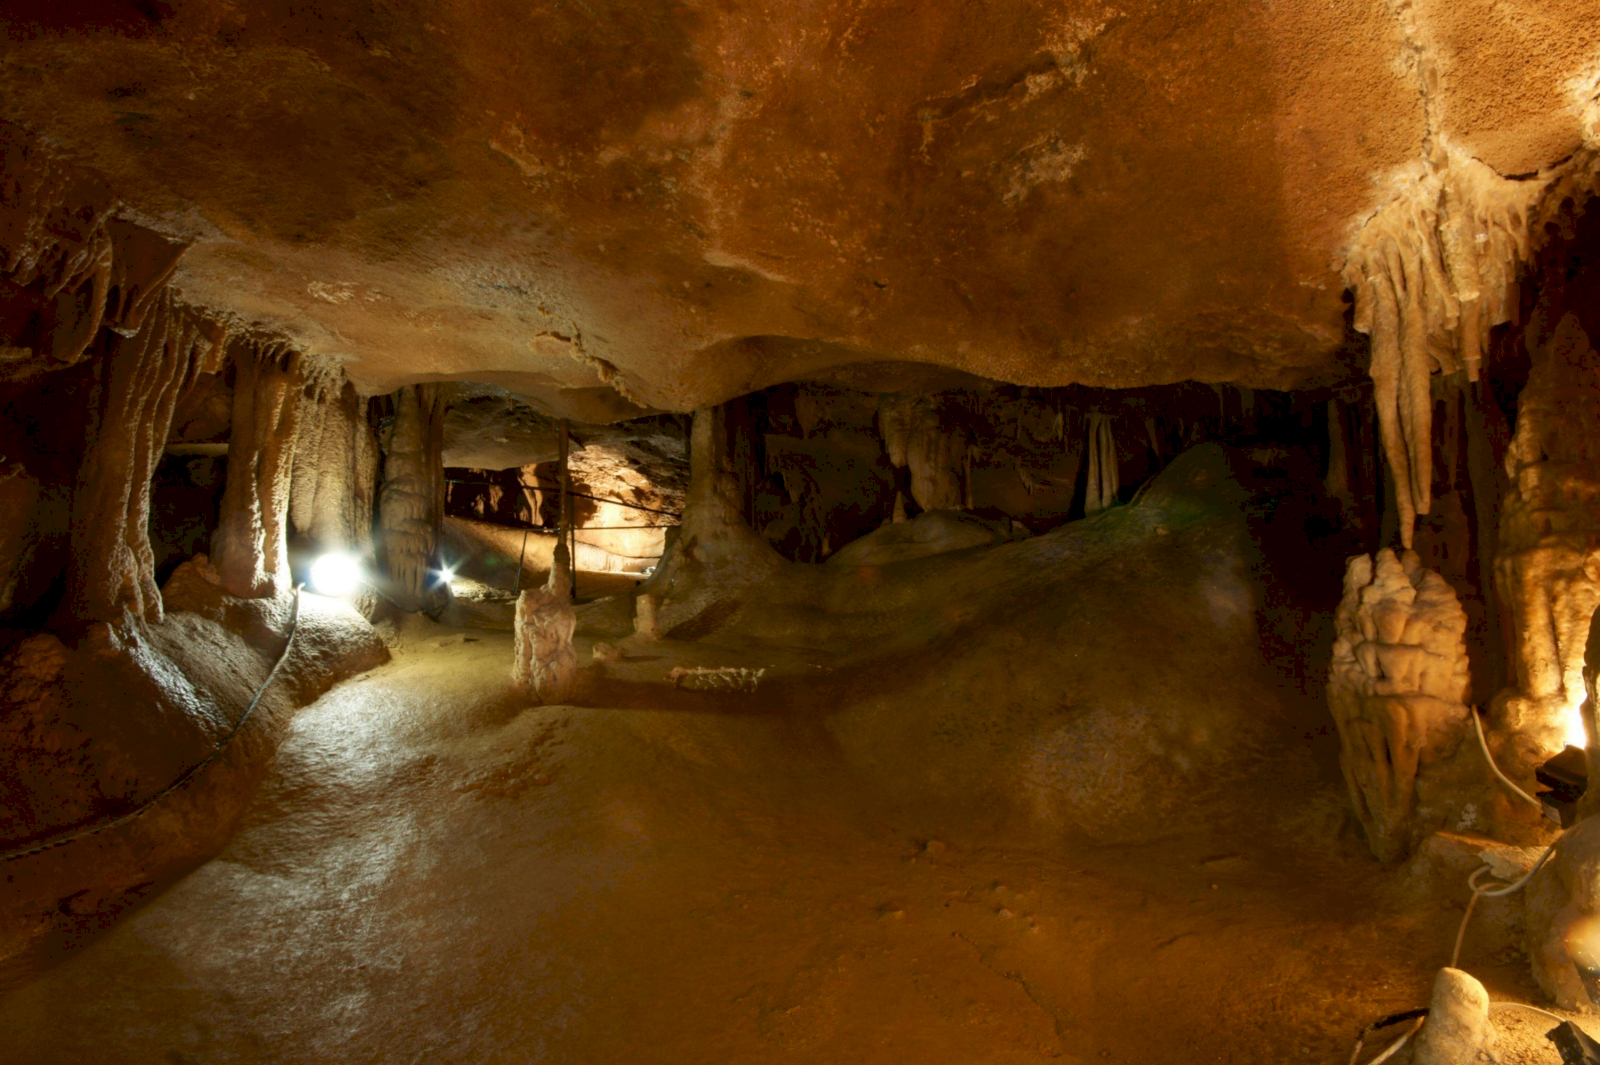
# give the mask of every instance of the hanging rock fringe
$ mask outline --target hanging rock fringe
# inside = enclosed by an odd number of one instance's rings
[[[1529,255],[1529,213],[1545,191],[1546,181],[1510,181],[1462,151],[1443,151],[1418,181],[1364,224],[1351,249],[1342,275],[1355,296],[1355,329],[1371,337],[1371,366],[1382,443],[1394,480],[1402,545],[1411,547],[1416,516],[1430,512],[1432,465],[1430,374],[1465,370],[1469,381],[1477,380],[1492,326],[1513,320],[1517,309],[1516,272]]]

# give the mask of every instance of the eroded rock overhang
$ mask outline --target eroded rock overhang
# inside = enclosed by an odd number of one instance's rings
[[[1120,4],[773,5],[759,13],[700,3],[481,4],[457,10],[412,0],[376,6],[99,1],[5,15],[0,113],[105,177],[129,217],[191,246],[175,281],[186,301],[227,313],[345,364],[363,393],[445,378],[497,383],[566,415],[601,422],[651,409],[689,410],[787,380],[814,379],[895,392],[941,368],[1027,385],[1133,386],[1189,379],[1283,388],[1345,372],[1348,273],[1389,204],[1414,204],[1461,158],[1501,180],[1549,173],[1595,137],[1600,34],[1589,0],[1514,4],[1425,2]]]

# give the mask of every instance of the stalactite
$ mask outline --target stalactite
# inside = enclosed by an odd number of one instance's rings
[[[103,292],[110,272],[111,240],[106,224],[119,204],[106,188],[83,173],[61,165],[33,138],[10,124],[0,124],[0,255],[0,275],[19,287],[41,284],[48,299],[90,281]]]
[[[1476,381],[1491,327],[1512,319],[1516,311],[1515,274],[1529,252],[1528,213],[1544,190],[1544,183],[1509,181],[1464,152],[1445,153],[1414,185],[1368,220],[1349,251],[1343,278],[1355,294],[1355,328],[1371,337],[1371,362],[1382,444],[1394,481],[1400,540],[1409,549],[1417,515],[1430,512],[1432,476],[1431,373],[1465,371],[1469,381]]]
[[[1112,431],[1111,416],[1103,413],[1091,413],[1088,417],[1088,466],[1086,482],[1085,515],[1092,515],[1116,503],[1119,488],[1117,451]]]
[[[69,608],[76,621],[118,621],[125,610],[148,621],[161,619],[161,597],[155,583],[154,556],[148,540],[150,482],[163,451],[178,397],[202,373],[215,372],[220,360],[221,333],[162,294],[139,331],[130,337],[110,336],[101,365],[93,417],[73,503],[71,539],[74,562],[69,581]]]
[[[301,355],[282,344],[240,343],[232,349],[236,373],[227,475],[218,524],[213,537],[213,560],[226,590],[244,599],[278,596],[288,588],[287,523],[294,451],[307,372]]]
[[[106,223],[112,249],[109,284],[116,294],[115,303],[106,306],[106,323],[110,329],[129,336],[141,327],[156,295],[164,289],[175,270],[187,245],[167,238],[121,219],[113,218]]]
[[[442,456],[443,404],[440,390],[431,384],[403,387],[397,394],[393,430],[384,453],[383,482],[378,505],[379,526],[378,557],[392,585],[391,597],[406,609],[425,609],[448,593],[432,573],[437,567],[437,533],[443,514],[444,493]]]
[[[38,332],[28,364],[9,368],[12,375],[78,363],[103,324],[129,338],[137,334],[173,272],[186,245],[114,215],[120,205],[103,184],[85,172],[59,163],[33,138],[12,125],[0,125],[0,277],[21,288],[37,287],[41,297]]]

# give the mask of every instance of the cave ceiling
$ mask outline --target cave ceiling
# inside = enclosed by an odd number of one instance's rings
[[[63,2],[1,4],[0,118],[23,127],[115,189],[124,217],[192,243],[174,279],[182,298],[339,360],[366,390],[440,379],[484,381],[588,421],[693,408],[786,380],[818,379],[884,390],[977,377],[1034,385],[1136,386],[1189,379],[1282,388],[1339,372],[1350,310],[1339,271],[1360,224],[1416,177],[1430,145],[1447,144],[1507,176],[1532,174],[1569,156],[1594,134],[1600,38],[1593,0],[1128,0],[1120,3],[928,0],[755,3],[656,0],[264,2]]]

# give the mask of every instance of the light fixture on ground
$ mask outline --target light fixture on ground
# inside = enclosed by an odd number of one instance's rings
[[[362,568],[359,559],[345,552],[330,552],[319,556],[310,569],[310,585],[312,590],[325,596],[344,597],[351,595],[362,580]]]

